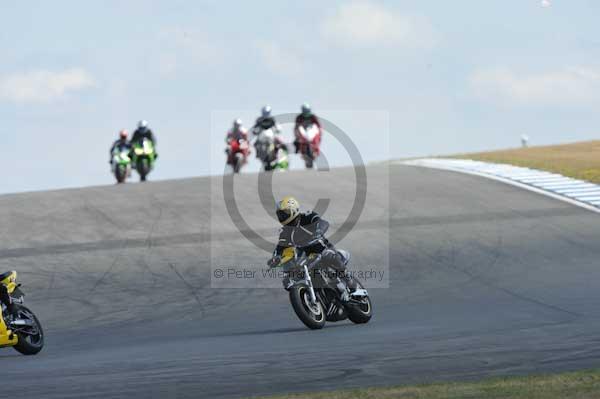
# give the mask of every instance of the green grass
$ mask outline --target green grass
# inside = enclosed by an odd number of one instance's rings
[[[596,183],[600,183],[600,141],[590,141],[568,144],[514,149],[468,154],[461,154],[453,157],[498,163],[504,163],[549,171],[571,177]]]
[[[315,393],[293,394],[269,397],[269,399],[467,399],[484,398],[489,399],[585,399],[600,398],[600,370],[585,371],[546,375],[523,377],[516,377],[489,379],[477,382],[453,383],[436,383],[423,385],[403,386],[384,388],[371,388]]]

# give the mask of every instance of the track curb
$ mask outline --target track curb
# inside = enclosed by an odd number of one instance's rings
[[[418,159],[394,162],[398,164],[459,172],[488,178],[508,184],[572,204],[596,213],[600,213],[600,185],[568,177],[558,174],[524,167],[520,167],[507,164],[500,164],[464,159],[431,158]]]

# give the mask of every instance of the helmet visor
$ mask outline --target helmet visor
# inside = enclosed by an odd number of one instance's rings
[[[290,222],[288,220],[290,216],[290,214],[282,210],[277,210],[276,213],[278,219],[280,223],[285,224],[286,222]]]

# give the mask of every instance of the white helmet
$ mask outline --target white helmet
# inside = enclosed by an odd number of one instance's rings
[[[262,109],[262,116],[265,117],[270,117],[271,115],[272,110],[270,106],[269,105],[265,105]]]
[[[301,110],[302,114],[306,115],[310,115],[311,113],[311,108],[309,104],[308,103],[304,103],[303,105],[302,103]]]
[[[148,122],[145,120],[140,120],[138,123],[138,128],[142,129],[146,129],[148,126]]]
[[[236,129],[239,129],[243,124],[242,120],[238,118],[239,119],[235,119],[233,123],[233,127]]]

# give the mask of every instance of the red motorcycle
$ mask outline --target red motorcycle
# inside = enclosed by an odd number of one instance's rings
[[[227,164],[231,166],[234,173],[239,173],[242,167],[247,161],[248,156],[250,152],[249,146],[247,141],[242,139],[243,140],[231,140],[226,151],[227,153]]]
[[[310,169],[313,168],[314,162],[319,155],[320,151],[321,134],[321,130],[317,124],[312,123],[305,126],[303,124],[297,128],[297,137],[299,152],[304,160],[306,168]]]

